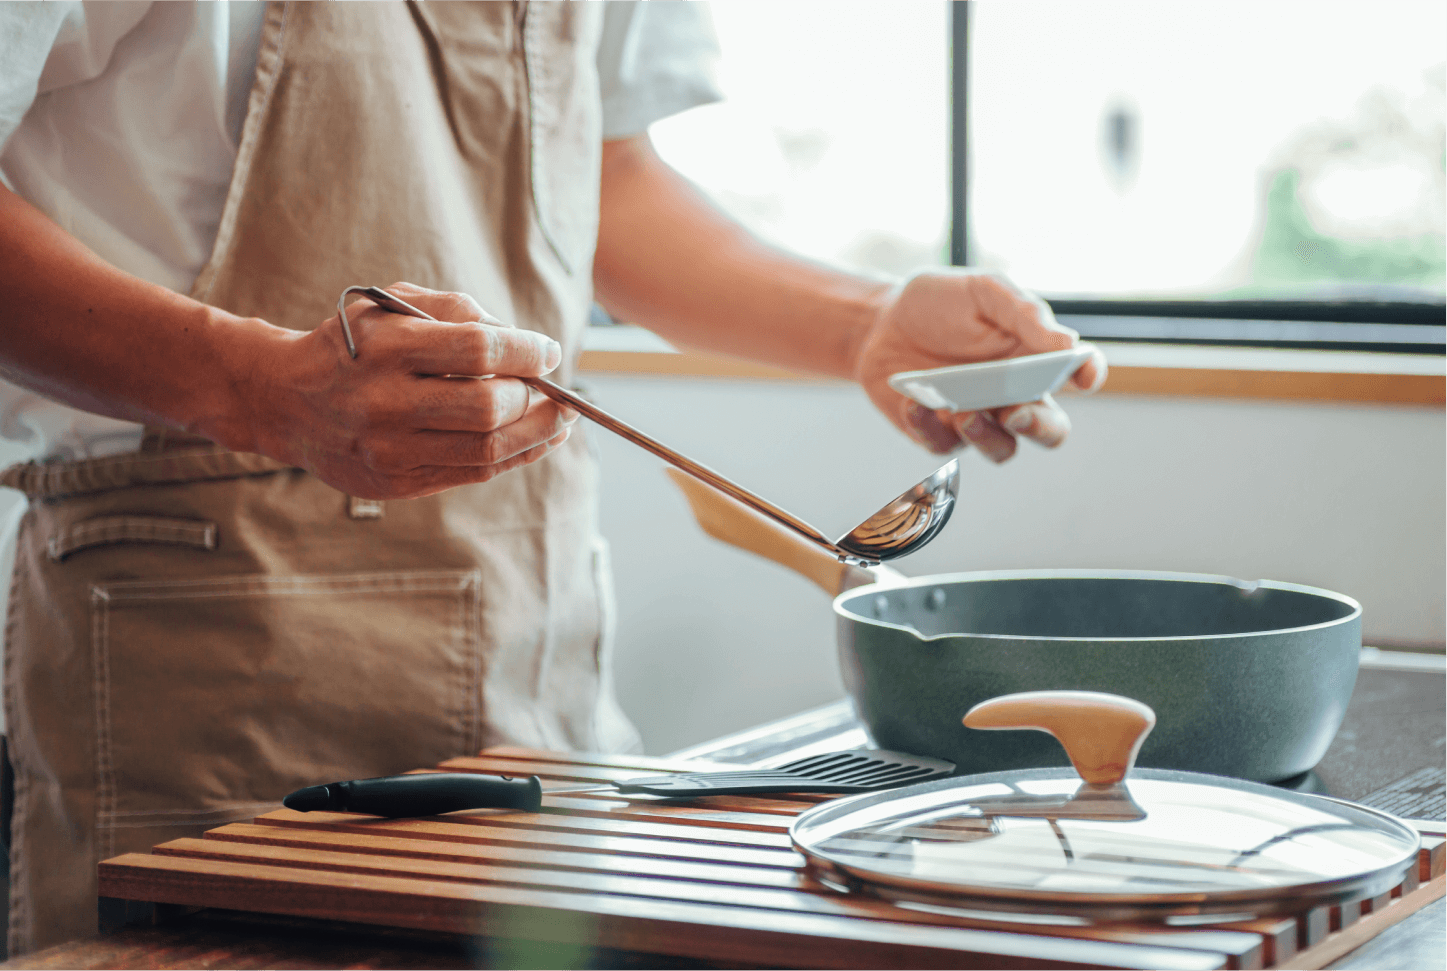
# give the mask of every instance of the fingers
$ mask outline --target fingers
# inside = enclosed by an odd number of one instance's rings
[[[980,451],[985,457],[998,464],[1009,460],[1016,452],[1015,436],[1001,427],[989,412],[962,412],[952,416],[961,437]]]
[[[1047,448],[1054,448],[1062,445],[1072,428],[1068,415],[1047,395],[1040,401],[988,411],[962,412],[931,411],[913,403],[906,409],[906,428],[917,442],[936,454],[946,454],[969,445],[976,447],[986,458],[998,464],[1009,460],[1017,452],[1017,437],[1027,438]]]
[[[1047,448],[1055,448],[1062,444],[1072,428],[1068,415],[1048,396],[1039,401],[995,410],[993,417],[1000,427],[1011,433],[1028,438]]]
[[[562,437],[564,441],[576,416],[569,418],[553,402],[542,400],[518,420],[488,432],[421,430],[406,443],[407,454],[406,463],[409,468],[440,466],[502,467],[510,460]]]
[[[539,332],[474,322],[439,324],[407,318],[407,322],[392,336],[402,344],[398,350],[413,373],[477,376],[496,374],[535,377],[549,373],[561,363],[562,350],[558,342]]]
[[[1088,344],[1082,344],[1081,347],[1089,347],[1093,352],[1091,357],[1088,361],[1075,371],[1071,378],[1071,383],[1087,394],[1093,393],[1101,388],[1105,383],[1108,372],[1108,367],[1105,356],[1099,349]]]
[[[508,377],[472,378],[449,378],[433,376],[416,378],[396,400],[399,416],[409,428],[453,432],[487,432],[501,428],[521,419],[539,396],[521,381]]]
[[[916,442],[936,454],[947,454],[956,450],[965,444],[961,436],[953,425],[946,422],[943,416],[948,413],[937,412],[927,409],[917,403],[908,402],[904,410],[903,427]]]
[[[464,293],[435,291],[406,283],[395,283],[386,290],[433,317],[436,321],[391,313],[367,300],[359,300],[347,308],[360,356],[368,360],[402,364],[415,373],[429,374],[542,376],[561,364],[562,350],[558,342],[544,334],[516,328],[487,313],[472,297]]]
[[[495,465],[487,467],[469,466],[443,466],[422,468],[415,471],[411,480],[413,484],[405,497],[414,498],[434,494],[456,486],[488,481],[502,474],[535,462],[549,455],[569,439],[571,429],[566,429],[551,440]]]

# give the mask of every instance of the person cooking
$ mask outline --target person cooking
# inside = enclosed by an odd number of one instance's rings
[[[1001,462],[1020,436],[1058,446],[1069,422],[1050,400],[981,414],[929,413],[887,388],[890,373],[1067,348],[1077,342],[1040,301],[992,275],[932,269],[900,283],[848,275],[770,248],[720,213],[652,151],[649,123],[717,97],[710,74],[716,51],[704,8],[690,4],[423,3],[69,3],[0,5],[0,272],[1,433],[31,460],[5,470],[2,483],[24,493],[6,627],[5,709],[15,784],[11,822],[11,955],[95,932],[96,861],[270,810],[284,793],[319,780],[386,775],[500,743],[556,749],[628,750],[638,739],[613,699],[606,629],[606,551],[597,531],[595,460],[575,417],[514,378],[541,375],[571,383],[591,300],[680,344],[856,381],[902,432],[936,453],[971,444]],[[386,285],[437,322],[389,313],[362,298],[347,307],[354,358],[334,304],[349,285]],[[1073,380],[1092,390],[1106,374],[1098,355]]]

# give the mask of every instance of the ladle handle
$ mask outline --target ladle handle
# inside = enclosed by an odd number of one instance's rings
[[[882,565],[869,570],[847,564],[752,509],[675,468],[666,468],[666,472],[683,493],[696,520],[705,533],[722,542],[769,559],[809,580],[832,596],[857,586],[877,582],[880,572],[899,577],[896,571]]]
[[[832,541],[810,525],[705,466],[685,456],[599,408],[580,396],[545,378],[524,376],[521,380],[555,401],[566,405],[600,425],[652,453],[693,478],[753,509],[797,534],[836,559],[841,553]]]
[[[963,718],[965,726],[977,729],[1034,729],[1049,733],[1059,741],[1079,775],[1090,785],[1107,786],[1121,782],[1133,766],[1142,743],[1157,722],[1153,710],[1141,702],[1108,693],[1060,690],[1015,693],[987,700],[971,708]]]

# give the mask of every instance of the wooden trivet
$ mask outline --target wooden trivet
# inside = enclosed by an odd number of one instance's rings
[[[827,797],[713,797],[677,802],[604,793],[546,796],[541,813],[481,810],[424,819],[392,820],[349,814],[277,810],[248,823],[218,827],[199,839],[173,840],[146,854],[126,854],[100,864],[100,894],[114,899],[305,917],[469,936],[566,944],[771,967],[1089,967],[1170,969],[1320,967],[1444,893],[1442,827],[1428,825],[1418,869],[1388,895],[1309,911],[1295,918],[1272,918],[1190,929],[1134,924],[1051,926],[925,912],[834,892],[807,877],[786,833],[792,817]],[[718,764],[496,748],[441,764],[439,770],[538,776],[554,787],[613,781],[650,772],[731,768]]]

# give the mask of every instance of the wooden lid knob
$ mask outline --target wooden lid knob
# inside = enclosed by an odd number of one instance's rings
[[[991,699],[974,706],[963,718],[964,725],[977,729],[1034,729],[1049,733],[1060,742],[1075,769],[1088,784],[1100,786],[1113,785],[1123,780],[1133,765],[1142,743],[1157,722],[1153,710],[1141,702],[1112,694],[1080,691],[1039,691],[1016,693]]]

